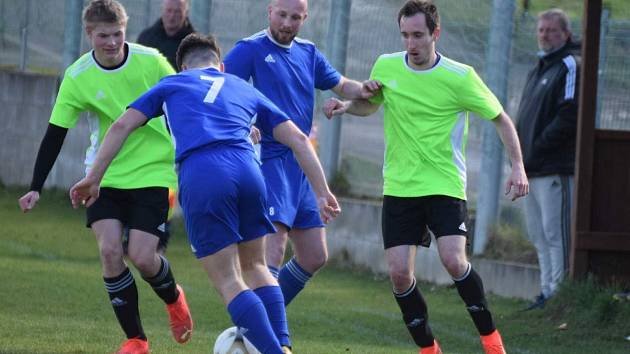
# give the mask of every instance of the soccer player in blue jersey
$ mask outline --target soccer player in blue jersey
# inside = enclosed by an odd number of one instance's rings
[[[226,72],[234,74],[246,80],[252,79],[253,85],[285,112],[302,132],[308,135],[312,127],[315,90],[331,90],[344,98],[370,98],[379,87],[377,82],[371,81],[362,83],[345,78],[333,68],[312,42],[296,37],[307,17],[307,0],[272,0],[268,7],[269,27],[236,43],[235,47],[228,53],[225,60]],[[278,279],[287,305],[301,291],[312,275],[326,263],[328,257],[323,223],[319,216],[316,199],[310,186],[291,151],[276,140],[268,126],[256,123],[262,134],[261,149],[262,167],[266,182],[269,199],[268,215],[278,231],[267,238],[266,255],[269,268]],[[292,242],[294,257],[281,268],[288,237]]]
[[[150,119],[164,114],[175,143],[176,162],[179,169],[179,195],[191,247],[224,301],[235,325],[246,330],[246,337],[263,353],[290,353],[289,335],[282,294],[276,280],[267,269],[264,254],[264,235],[275,231],[273,225],[266,215],[266,189],[259,162],[249,136],[251,126],[257,118],[263,131],[272,132],[274,139],[290,148],[312,185],[321,217],[326,222],[340,213],[337,201],[328,188],[322,169],[307,136],[300,131],[291,120],[260,92],[238,77],[223,73],[219,50],[214,38],[191,34],[183,40],[178,50],[177,61],[181,73],[167,77],[130,105],[128,110],[113,124],[106,136],[88,175],[71,189],[70,195],[75,208],[81,203],[89,205],[98,197],[100,182],[107,168],[131,132],[143,125]]]

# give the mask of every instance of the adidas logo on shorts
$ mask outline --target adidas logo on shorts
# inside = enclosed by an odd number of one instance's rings
[[[459,227],[459,230],[466,232],[467,232],[467,228],[466,227],[465,222],[462,222]]]

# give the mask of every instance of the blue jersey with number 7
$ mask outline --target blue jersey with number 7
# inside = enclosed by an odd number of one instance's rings
[[[176,162],[181,162],[195,150],[214,145],[232,145],[254,150],[249,136],[251,127],[258,119],[269,130],[289,119],[282,111],[261,93],[245,81],[236,76],[224,73],[212,68],[202,69],[188,70],[175,75],[168,76],[128,106],[141,112],[150,119],[164,115],[175,145]]]

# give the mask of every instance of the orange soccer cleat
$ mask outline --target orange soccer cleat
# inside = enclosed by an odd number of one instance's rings
[[[136,338],[126,340],[121,347],[115,354],[150,354],[148,341]]]
[[[178,283],[177,287],[179,294],[177,301],[172,304],[167,304],[166,308],[169,315],[171,331],[175,339],[178,343],[185,343],[192,337],[193,324],[191,316],[184,292],[181,286]]]
[[[503,345],[501,336],[497,329],[488,335],[481,336],[481,342],[483,347],[486,354],[507,354]]]
[[[434,340],[434,344],[430,347],[428,347],[420,348],[419,354],[442,354],[442,351],[437,341]]]

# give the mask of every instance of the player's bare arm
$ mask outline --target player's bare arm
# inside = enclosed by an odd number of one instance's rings
[[[94,162],[90,169],[89,173],[81,180],[74,185],[70,190],[70,197],[73,207],[78,208],[80,204],[88,207],[94,203],[98,197],[100,183],[108,167],[123,145],[128,136],[136,129],[141,126],[147,121],[147,117],[140,111],[130,108],[110,127],[97,154]]]
[[[508,153],[512,167],[511,173],[506,183],[505,194],[508,195],[512,192],[511,200],[515,200],[528,194],[529,190],[528,180],[525,172],[520,145],[517,133],[513,123],[509,116],[505,112],[501,112],[493,121],[500,137]]]
[[[342,76],[338,84],[331,90],[344,99],[367,99],[372,97],[380,91],[382,85],[379,81],[373,80],[368,80],[361,82],[353,80],[347,78]]]
[[[307,136],[302,133],[292,121],[287,121],[280,124],[273,129],[273,134],[275,139],[291,148],[300,166],[303,170],[309,181],[317,197],[321,216],[325,223],[329,222],[340,213],[340,207],[335,197],[329,189],[323,170],[315,152]]]
[[[357,116],[368,116],[374,113],[379,109],[380,105],[363,99],[359,99],[348,101],[342,101],[336,98],[330,98],[324,103],[323,110],[327,118],[330,119],[334,116],[343,115],[341,114],[348,113]]]

